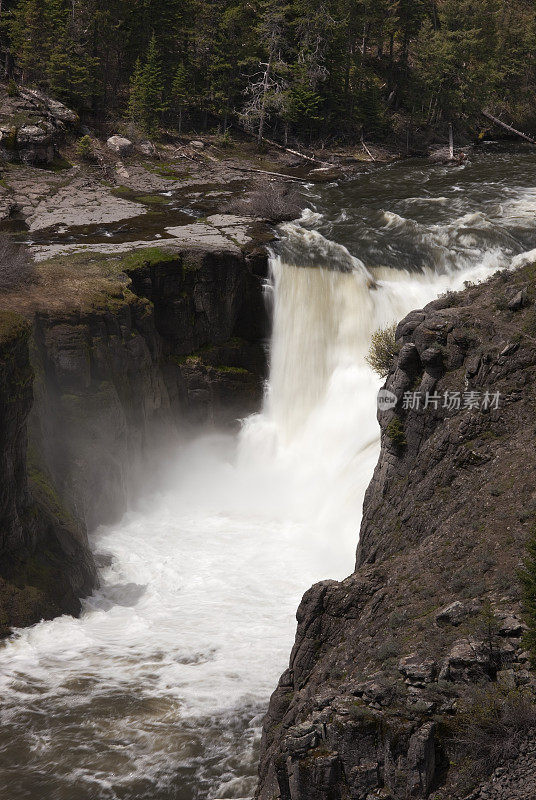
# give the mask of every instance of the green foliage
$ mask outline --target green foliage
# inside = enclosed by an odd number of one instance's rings
[[[364,135],[380,137],[395,129],[406,138],[409,126],[434,126],[444,135],[446,123],[453,122],[478,135],[482,108],[486,105],[519,128],[536,126],[533,98],[536,85],[536,62],[533,56],[536,33],[536,7],[533,2],[504,0],[295,0],[211,0],[146,0],[134,3],[111,0],[104,5],[98,0],[11,0],[2,14],[0,46],[13,54],[17,82],[42,85],[76,108],[127,113],[142,130],[153,135],[160,124],[198,128],[217,127],[224,133],[232,121],[250,125],[250,129],[275,138],[324,139],[329,135],[356,142]]]
[[[39,81],[44,77],[43,66],[47,62],[50,44],[51,33],[47,11],[47,0],[21,0],[12,13],[10,21],[10,36],[13,48],[16,54],[18,65],[22,73],[23,81]]]
[[[174,77],[171,89],[171,107],[174,120],[177,125],[178,133],[181,134],[183,117],[188,107],[191,97],[188,84],[188,77],[185,65],[181,62],[177,68]]]
[[[91,139],[89,135],[85,135],[79,140],[77,144],[76,149],[77,156],[83,160],[87,161],[91,161],[94,157],[93,147]]]
[[[87,58],[79,50],[67,26],[64,26],[59,33],[56,42],[51,51],[47,69],[48,85],[51,91],[62,101],[77,108],[85,107],[91,96],[91,60]]]
[[[178,258],[176,254],[171,253],[157,247],[143,248],[137,251],[132,252],[123,258],[120,266],[121,270],[128,272],[165,263],[177,262]]]
[[[380,377],[385,378],[389,373],[395,357],[398,353],[400,348],[396,341],[395,335],[397,326],[394,324],[386,328],[380,329],[373,333],[370,348],[366,360],[371,367]]]
[[[11,98],[15,97],[19,95],[19,90],[17,85],[13,78],[9,80],[7,92],[9,97]]]
[[[164,99],[164,91],[161,62],[156,37],[154,32],[150,40],[146,58],[144,64],[138,58],[130,84],[130,91],[129,114],[131,121],[147,134],[151,136],[157,136],[161,114],[167,108]]]
[[[525,640],[527,648],[531,654],[533,666],[536,666],[536,526],[534,525],[529,534],[526,547],[526,554],[520,574],[520,579],[522,590],[522,596],[525,619],[528,629],[525,634]]]
[[[403,448],[407,446],[407,440],[403,424],[400,418],[395,415],[386,427],[386,434],[394,445],[399,448]]]

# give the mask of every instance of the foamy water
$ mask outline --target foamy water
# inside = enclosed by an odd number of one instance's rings
[[[270,380],[263,411],[246,420],[239,437],[210,433],[180,446],[164,472],[159,494],[146,498],[117,525],[99,530],[92,539],[96,552],[111,559],[102,574],[102,589],[86,602],[81,619],[65,617],[19,632],[2,650],[0,668],[3,732],[0,736],[0,797],[65,800],[138,800],[251,797],[254,785],[256,750],[260,720],[270,694],[287,663],[295,628],[295,610],[304,591],[317,579],[344,577],[353,568],[363,497],[379,452],[375,397],[381,383],[365,362],[372,333],[451,288],[461,288],[465,280],[477,281],[521,258],[522,247],[513,247],[507,224],[503,229],[482,210],[431,223],[385,212],[380,234],[410,226],[420,247],[429,249],[428,265],[415,272],[363,262],[355,252],[319,232],[326,219],[318,208],[282,229],[283,244],[272,260],[274,317]],[[444,209],[443,195],[430,199],[430,207]],[[515,201],[524,208],[522,190]]]

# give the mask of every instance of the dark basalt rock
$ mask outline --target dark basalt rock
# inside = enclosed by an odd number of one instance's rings
[[[536,420],[536,352],[533,335],[534,267],[526,267],[517,272],[497,275],[487,283],[441,299],[409,315],[398,326],[399,355],[384,386],[399,398],[395,411],[378,413],[382,434],[381,456],[366,495],[355,572],[343,582],[324,581],[307,592],[297,613],[298,627],[288,671],[272,696],[263,729],[258,800],[328,798],[359,800],[396,800],[419,799],[459,800],[467,795],[454,733],[458,712],[480,693],[485,707],[487,693],[522,691],[532,697],[536,684],[524,647],[518,568],[524,553],[525,539],[534,519],[536,451],[526,440]],[[533,797],[536,748],[530,737],[520,750],[513,749],[501,774],[475,776],[483,785],[471,797],[498,800]],[[461,406],[403,407],[406,391],[460,392]],[[500,392],[500,404],[475,408],[463,402],[465,392],[477,392],[482,400],[487,392]],[[391,422],[395,418],[405,447],[393,447]],[[510,308],[505,296],[516,301]]]
[[[150,458],[164,455],[184,429],[201,423],[228,427],[260,406],[266,367],[264,342],[269,330],[263,300],[262,253],[246,251],[230,244],[228,248],[202,247],[192,250],[154,250],[131,254],[113,282],[107,277],[103,292],[101,276],[90,271],[74,301],[60,281],[56,281],[53,299],[42,286],[30,287],[4,301],[21,307],[30,322],[1,315],[0,332],[6,327],[6,342],[0,354],[0,545],[3,554],[0,569],[0,636],[13,625],[23,625],[61,613],[78,613],[80,599],[95,586],[96,570],[87,545],[86,531],[117,519],[126,509],[128,499],[143,490]],[[78,262],[65,272],[68,281],[73,268],[82,274],[84,263]],[[264,275],[267,268],[267,255],[264,251]]]
[[[33,453],[28,456],[27,422],[33,400],[32,384],[33,378],[29,355],[30,327],[20,316],[0,311],[0,636],[6,635],[12,626],[23,626],[64,613],[77,614],[80,610],[80,598],[90,593],[96,584],[96,570],[84,531],[63,507],[46,471]]]

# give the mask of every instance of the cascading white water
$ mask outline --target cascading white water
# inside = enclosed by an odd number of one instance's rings
[[[373,332],[450,288],[460,288],[464,280],[479,280],[510,261],[512,254],[501,250],[499,256],[465,239],[463,247],[474,256],[461,259],[461,269],[424,269],[420,272],[366,266],[341,246],[310,227],[320,223],[320,215],[306,214],[302,222],[283,226],[283,252],[273,257],[274,326],[269,386],[263,411],[246,420],[239,438],[211,433],[178,448],[157,495],[146,498],[117,525],[96,532],[95,550],[112,558],[102,574],[102,588],[87,601],[80,620],[64,617],[20,632],[2,649],[0,667],[3,731],[0,735],[0,796],[66,800],[187,800],[192,798],[251,797],[254,782],[256,741],[260,716],[290,653],[296,607],[303,592],[317,579],[343,577],[352,570],[364,492],[376,463],[379,445],[375,397],[381,382],[364,361]],[[11,762],[27,763],[17,774],[5,766]],[[331,268],[311,267],[315,260]],[[430,225],[426,236],[439,235]]]

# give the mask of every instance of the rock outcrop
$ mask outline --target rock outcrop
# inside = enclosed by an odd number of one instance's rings
[[[50,164],[57,154],[59,146],[63,141],[69,129],[75,129],[79,122],[77,115],[61,103],[49,97],[37,90],[21,89],[13,96],[8,96],[4,89],[0,89],[0,160],[20,161],[25,164],[40,165]]]
[[[243,248],[215,232],[216,241],[195,243],[187,250],[180,241],[167,242],[160,248],[145,247],[129,253],[66,253],[38,264],[38,281],[2,298],[2,304],[21,314],[0,357],[0,368],[8,371],[2,377],[3,465],[1,479],[0,529],[5,540],[3,564],[6,576],[18,563],[17,587],[33,567],[35,559],[53,557],[54,568],[62,571],[62,580],[43,593],[25,616],[7,603],[0,635],[12,625],[27,624],[43,616],[80,610],[79,598],[93,589],[96,575],[84,532],[115,519],[126,509],[128,498],[141,492],[148,461],[194,424],[228,426],[259,407],[266,367],[264,346],[269,327],[263,299],[263,282],[267,268],[267,252],[249,240]],[[36,505],[38,491],[51,501],[47,508]],[[26,458],[26,430],[29,434],[28,462]]]
[[[259,800],[401,800],[432,797],[441,800],[467,797],[507,799],[531,795],[508,794],[508,776],[523,775],[525,790],[531,779],[527,765],[535,762],[534,740],[525,735],[534,724],[534,678],[522,637],[524,628],[518,574],[527,535],[536,518],[536,492],[532,476],[536,467],[536,451],[531,442],[536,412],[536,312],[535,267],[497,275],[485,284],[445,296],[403,320],[397,328],[398,351],[385,386],[399,398],[396,408],[379,414],[382,436],[381,455],[367,493],[355,571],[346,581],[324,581],[306,592],[297,614],[298,628],[289,666],[272,697],[264,725],[258,795]],[[493,751],[490,743],[499,730],[498,744]]]
[[[33,400],[32,391],[33,375],[30,363],[30,325],[18,315],[8,312],[0,312],[0,630],[0,636],[7,634],[12,626],[23,626],[64,613],[77,614],[80,610],[80,598],[88,594],[96,584],[96,570],[83,529],[63,506],[39,454],[28,447],[27,424]]]

